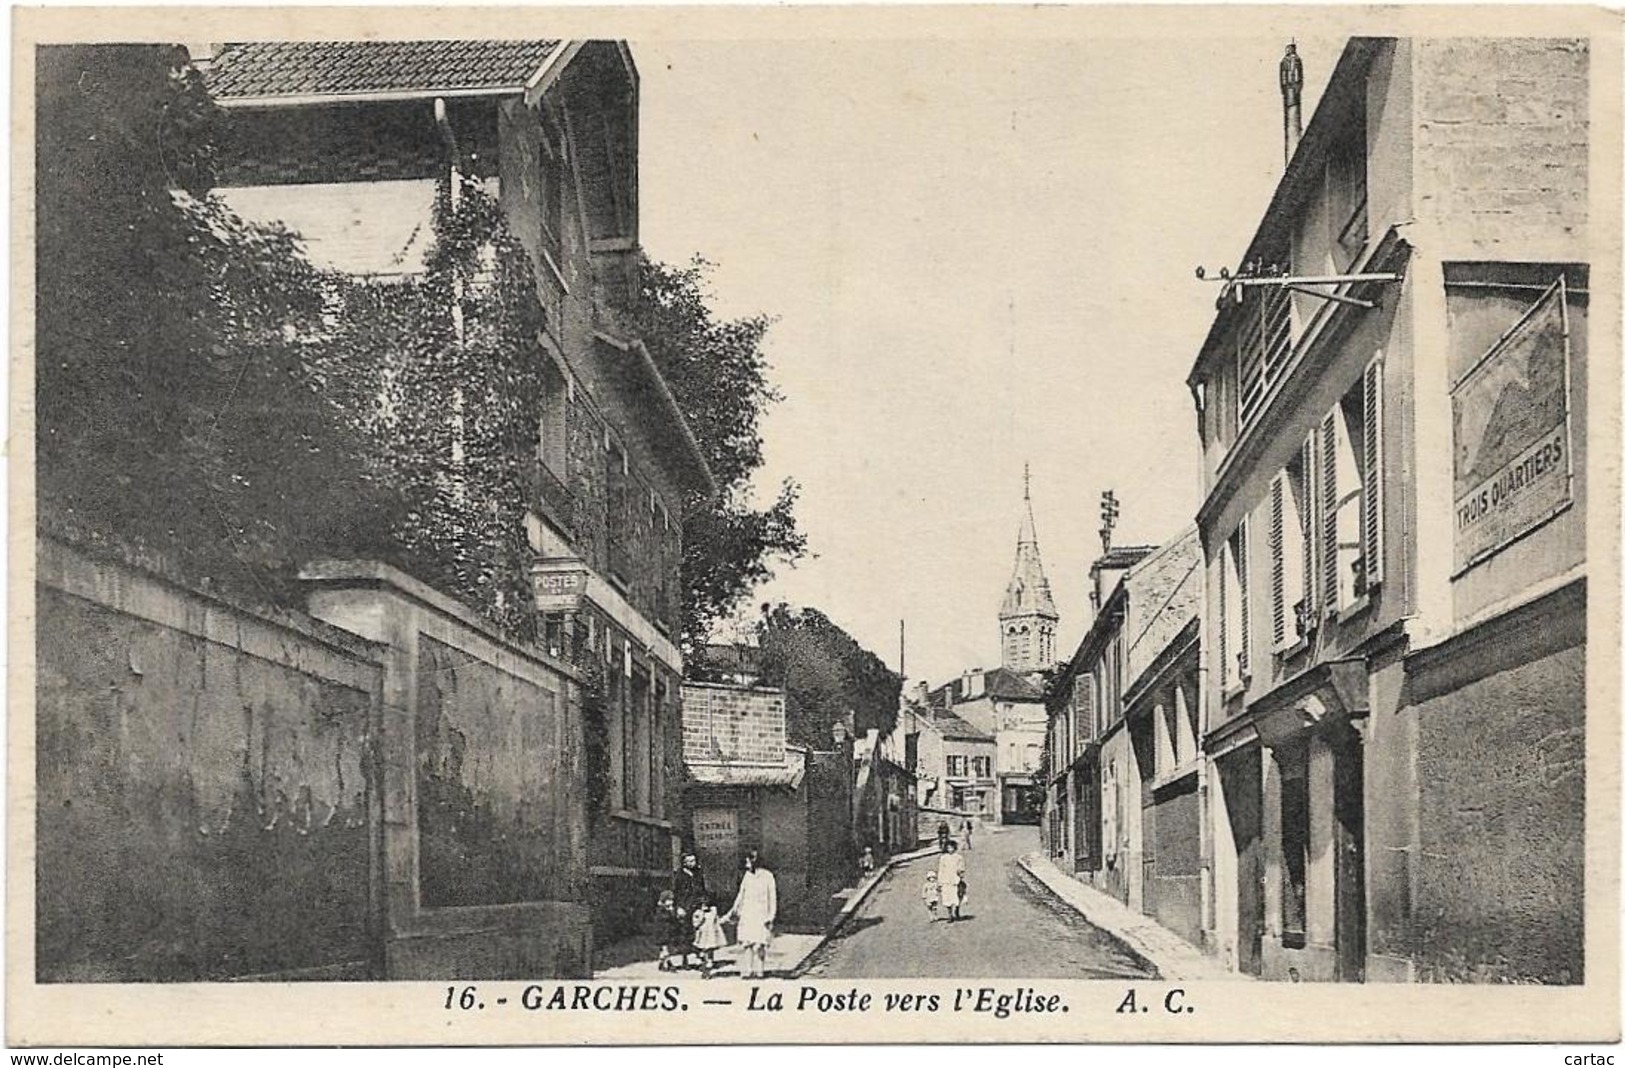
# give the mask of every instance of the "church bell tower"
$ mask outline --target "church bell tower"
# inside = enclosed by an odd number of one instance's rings
[[[999,615],[1002,666],[1007,670],[1027,674],[1049,670],[1055,663],[1056,633],[1059,617],[1043,567],[1037,540],[1030,495],[1030,471],[1024,469],[1024,514],[1017,544],[1014,570]]]

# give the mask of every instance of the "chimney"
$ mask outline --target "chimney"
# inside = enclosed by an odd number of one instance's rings
[[[1279,67],[1279,77],[1283,106],[1285,164],[1289,165],[1302,136],[1302,101],[1303,69],[1294,41],[1287,45]]]

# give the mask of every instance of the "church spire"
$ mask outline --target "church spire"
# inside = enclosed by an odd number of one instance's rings
[[[1055,658],[1055,631],[1059,617],[1043,567],[1037,539],[1030,492],[1030,467],[1024,466],[1024,489],[1023,516],[1016,549],[1015,565],[999,615],[1003,667],[1012,671],[1031,672],[1046,670],[1053,666]]]

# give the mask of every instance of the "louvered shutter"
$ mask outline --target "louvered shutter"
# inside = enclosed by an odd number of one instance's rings
[[[1244,676],[1248,673],[1250,662],[1249,592],[1247,558],[1247,521],[1244,517],[1236,533],[1236,568],[1239,596],[1238,614],[1237,657],[1238,671]]]
[[[1318,600],[1316,593],[1317,586],[1316,551],[1317,540],[1315,523],[1317,475],[1315,436],[1312,432],[1301,445],[1300,463],[1302,482],[1299,500],[1300,513],[1299,517],[1302,539],[1302,596],[1311,619]]]
[[[1219,679],[1222,687],[1227,686],[1230,678],[1228,639],[1229,616],[1228,594],[1229,578],[1227,558],[1230,551],[1228,543],[1221,549],[1219,562],[1216,640],[1219,663]]]
[[[1269,544],[1271,559],[1271,595],[1273,639],[1278,648],[1286,643],[1288,607],[1285,598],[1284,526],[1285,492],[1285,473],[1276,474],[1272,484]]]
[[[1338,414],[1335,409],[1323,419],[1321,434],[1321,509],[1323,605],[1328,614],[1335,611],[1338,606],[1337,474],[1336,470]]]
[[[1364,559],[1367,589],[1382,581],[1383,534],[1382,451],[1382,365],[1380,355],[1366,367],[1363,384],[1364,438],[1362,445],[1363,486],[1361,547]]]

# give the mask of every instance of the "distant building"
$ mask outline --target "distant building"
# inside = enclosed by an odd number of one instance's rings
[[[997,815],[996,742],[993,735],[976,727],[943,708],[927,702],[923,693],[916,693],[916,697],[904,718],[909,730],[918,734],[916,771],[918,806],[933,811],[922,816],[922,830],[932,832],[931,816],[936,813],[952,813],[992,819]]]
[[[1039,810],[1033,799],[1045,736],[1046,716],[1041,682],[1033,681],[1044,676],[1021,674],[1002,667],[989,671],[973,669],[929,694],[930,704],[951,711],[953,715],[993,738],[995,745],[994,768],[997,785],[993,818],[1005,823],[1037,823]]]
[[[1235,969],[1264,977],[1343,981],[1584,982],[1586,840],[1586,769],[1588,265],[1591,243],[1588,43],[1580,39],[1353,39],[1344,48],[1310,123],[1297,141],[1288,94],[1288,166],[1243,257],[1243,281],[1230,281],[1190,374],[1204,455],[1205,497],[1196,518],[1208,572],[1203,617],[1203,748],[1211,762],[1213,899],[1204,924],[1210,944]],[[1331,279],[1290,290],[1270,277]]]

